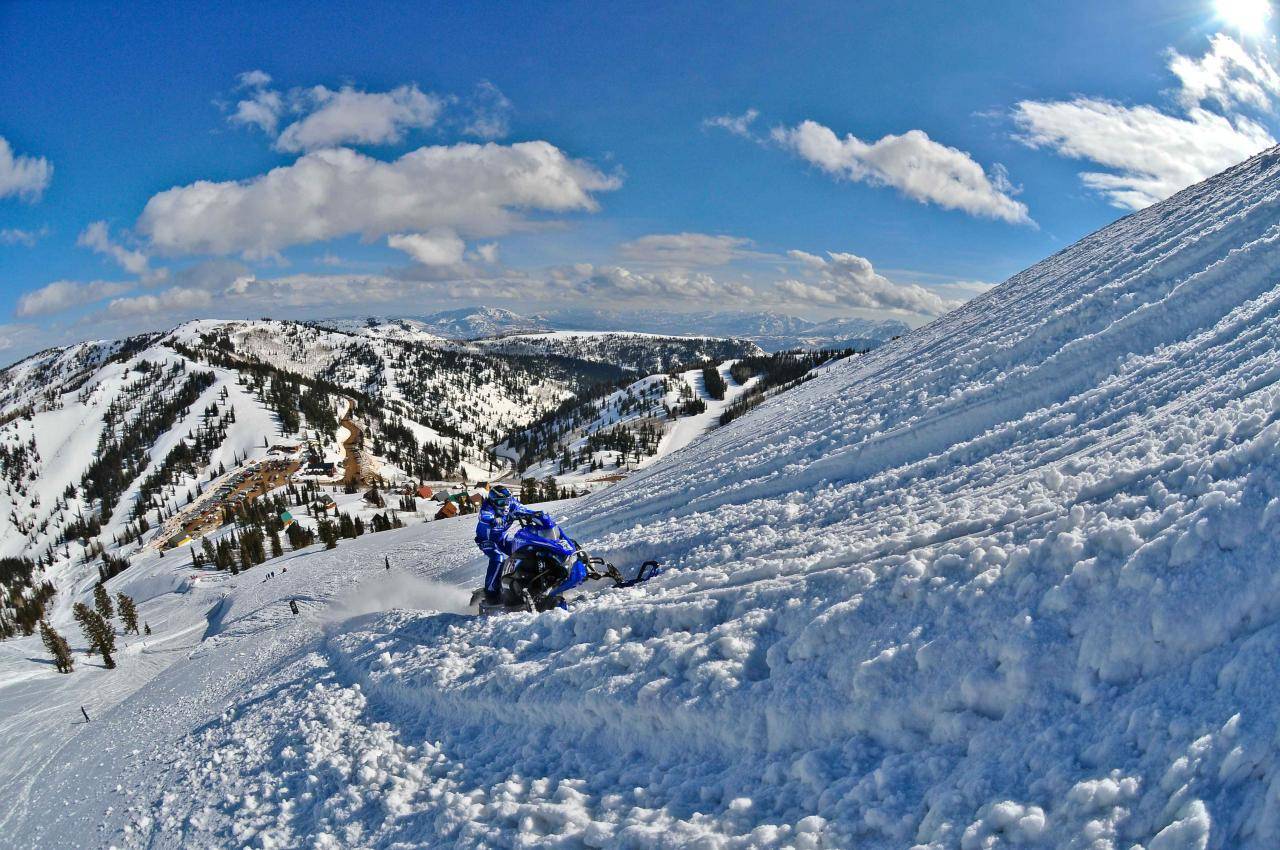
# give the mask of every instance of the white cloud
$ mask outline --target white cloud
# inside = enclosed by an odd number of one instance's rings
[[[10,352],[10,357],[17,353],[23,354],[51,344],[47,341],[47,335],[40,329],[30,324],[9,323],[0,325],[0,352]]]
[[[7,245],[22,245],[31,248],[38,241],[48,234],[48,227],[42,227],[36,230],[28,230],[16,228],[0,228],[0,244]]]
[[[50,183],[53,171],[53,167],[46,158],[24,155],[15,155],[10,144],[4,137],[0,137],[0,199],[11,196],[16,196],[27,202],[34,202],[38,200]]]
[[[442,227],[423,233],[395,234],[388,237],[388,245],[392,248],[403,251],[420,264],[428,266],[455,266],[462,262],[466,243],[451,229]]]
[[[1220,33],[1212,35],[1210,51],[1198,60],[1170,51],[1169,69],[1180,81],[1179,101],[1188,109],[1212,101],[1227,111],[1242,105],[1271,112],[1276,97],[1280,95],[1280,74],[1265,56],[1252,54],[1230,36]]]
[[[1108,171],[1085,171],[1080,176],[1085,185],[1101,194],[1116,207],[1139,210],[1219,172],[1276,143],[1274,138],[1258,121],[1238,111],[1240,107],[1271,112],[1280,93],[1280,76],[1262,53],[1251,54],[1230,37],[1220,34],[1213,36],[1209,52],[1198,60],[1170,52],[1169,68],[1181,85],[1175,96],[1184,114],[1172,114],[1153,105],[1128,106],[1104,99],[1081,96],[1062,101],[1022,101],[1014,108],[1013,119],[1022,132],[1018,139],[1032,148],[1045,148],[1066,157],[1092,162]],[[1209,110],[1205,105],[1216,105],[1224,114]]]
[[[597,267],[589,263],[551,270],[551,287],[583,295],[603,295],[616,298],[631,299],[653,298],[695,300],[750,299],[757,295],[750,287],[742,283],[722,281],[704,273],[697,273],[680,270],[663,270],[651,272],[639,272],[616,266]]]
[[[486,80],[478,84],[474,93],[468,104],[468,116],[463,125],[463,132],[487,141],[503,137],[509,133],[512,103],[494,84]]]
[[[106,307],[105,314],[112,318],[153,317],[157,315],[183,314],[204,310],[212,304],[212,296],[208,291],[201,289],[175,287],[156,294],[147,294],[134,297],[113,299]]]
[[[877,273],[869,260],[853,254],[830,252],[827,259],[801,251],[791,251],[789,256],[819,275],[816,281],[788,279],[776,284],[777,291],[786,298],[824,307],[872,309],[911,313],[932,317],[941,315],[960,305],[958,301],[944,298],[920,285],[896,283]]]
[[[723,115],[710,117],[703,120],[702,124],[703,128],[719,128],[741,137],[755,139],[750,127],[759,115],[758,109],[750,108],[740,115]]]
[[[740,237],[685,232],[676,234],[658,234],[645,236],[620,245],[619,249],[623,257],[639,262],[656,263],[674,266],[715,266],[724,265],[736,260],[764,256],[757,252],[749,250],[751,240]]]
[[[1048,148],[1063,156],[1090,161],[1113,171],[1081,173],[1084,184],[1105,196],[1114,206],[1138,210],[1161,200],[1190,185],[1215,174],[1276,143],[1261,125],[1243,116],[1227,118],[1198,107],[1189,110],[1186,118],[1169,115],[1151,106],[1126,106],[1109,101],[1082,97],[1067,101],[1046,102],[1026,101],[1018,103],[1013,117],[1024,132],[1023,141],[1030,146]]]
[[[237,89],[248,89],[263,88],[271,83],[273,77],[261,70],[249,70],[241,73],[237,75]]]
[[[88,248],[111,259],[127,272],[137,275],[145,282],[151,283],[164,279],[167,275],[167,269],[152,269],[147,255],[142,251],[127,248],[111,239],[108,226],[105,221],[98,221],[90,224],[78,237],[77,245]]]
[[[499,244],[495,242],[482,244],[477,246],[474,252],[476,260],[490,265],[498,263],[499,251]]]
[[[124,294],[134,288],[135,284],[123,282],[95,281],[84,283],[67,280],[59,280],[20,296],[14,314],[19,317],[30,317],[50,315],[107,298]]]
[[[259,89],[252,92],[250,96],[237,102],[235,109],[228,118],[231,123],[257,127],[269,135],[275,135],[281,117],[285,110],[284,100],[279,92],[268,89]]]
[[[1002,169],[997,169],[990,175],[967,153],[932,140],[921,130],[911,130],[901,135],[887,135],[875,142],[866,142],[850,134],[841,139],[830,128],[808,120],[793,128],[776,127],[771,135],[776,142],[830,174],[853,181],[894,187],[911,199],[965,212],[972,215],[1025,224],[1032,224],[1025,205],[1011,197],[1012,190]]]
[[[425,292],[439,293],[438,285],[380,275],[328,275],[296,274],[270,278],[259,278],[251,274],[245,274],[235,280],[223,293],[228,298],[234,299],[242,306],[259,305],[272,309],[332,308],[379,303],[404,302]]]
[[[275,142],[276,150],[298,152],[345,144],[388,144],[402,141],[406,130],[431,127],[437,120],[447,101],[435,95],[422,93],[415,85],[405,85],[384,93],[360,91],[348,86],[336,91],[320,85],[295,94],[296,108],[306,113],[304,117],[284,128]]]
[[[174,254],[226,254],[241,252],[250,257],[266,257],[287,247],[358,233],[368,240],[399,232],[423,232],[445,226],[467,236],[492,237],[529,225],[525,211],[563,212],[598,209],[593,193],[616,189],[621,182],[582,161],[573,160],[548,142],[536,141],[508,145],[468,144],[423,147],[387,163],[344,148],[324,149],[303,156],[293,163],[246,181],[198,182],[159,193],[149,200],[137,225],[157,249]]]

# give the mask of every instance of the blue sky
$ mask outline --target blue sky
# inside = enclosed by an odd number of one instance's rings
[[[169,326],[187,317],[412,314],[475,302],[533,311],[562,307],[774,310],[812,317],[856,315],[924,322],[1095,229],[1274,143],[1280,82],[1266,0],[1112,2],[1069,3],[535,4],[248,4],[198,12],[183,4],[0,4],[0,140],[0,360],[9,361],[47,345]]]

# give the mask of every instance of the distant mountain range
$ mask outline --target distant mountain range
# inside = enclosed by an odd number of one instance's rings
[[[674,335],[719,336],[750,340],[768,352],[793,348],[872,348],[910,331],[909,325],[897,320],[876,320],[857,318],[841,318],[818,322],[779,313],[717,312],[675,313],[654,310],[630,312],[566,309],[538,317],[559,328],[586,330],[625,330]]]
[[[628,331],[674,336],[720,337],[750,340],[767,352],[795,348],[872,348],[911,330],[902,321],[842,318],[818,322],[775,312],[714,312],[676,313],[658,310],[616,311],[569,308],[527,317],[504,308],[477,306],[443,311],[420,317],[376,317],[325,321],[317,324],[352,333],[367,325],[400,325],[413,335],[427,334],[454,340],[472,340],[555,330]]]

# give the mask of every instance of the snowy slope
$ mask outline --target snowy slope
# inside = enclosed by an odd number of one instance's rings
[[[672,375],[650,375],[592,402],[573,408],[571,421],[556,420],[549,424],[561,433],[555,441],[555,456],[518,471],[522,477],[540,480],[553,475],[562,486],[593,489],[602,484],[607,485],[636,469],[641,469],[688,445],[717,425],[722,413],[758,381],[754,377],[739,385],[729,372],[737,360],[726,360],[715,367],[727,386],[723,399],[715,399],[707,392],[701,368],[685,370]],[[654,445],[637,461],[607,448],[592,448],[590,438],[622,427],[637,433],[647,427],[657,436]],[[681,405],[696,399],[705,405],[703,412],[670,416],[667,411],[679,411]],[[566,467],[559,458],[567,450],[575,463]],[[510,456],[516,454],[504,445],[499,450]]]
[[[905,848],[1272,848],[1280,844],[1280,576],[1275,569],[1280,511],[1280,151],[1274,150],[1082,240],[950,315],[865,357],[835,362],[805,383],[619,484],[565,508],[566,526],[620,564],[660,556],[672,569],[646,586],[583,598],[573,611],[477,619],[407,607],[314,625],[269,625],[246,595],[243,626],[164,672],[49,759],[0,822],[16,846],[123,846]],[[328,576],[347,569],[364,587],[383,549],[401,541],[421,547],[420,570],[468,585],[477,579],[465,523],[448,521],[367,538],[335,556],[312,556]]]

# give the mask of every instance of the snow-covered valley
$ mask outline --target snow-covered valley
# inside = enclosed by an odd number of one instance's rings
[[[1280,578],[1275,569],[1280,518],[1280,151],[1275,149],[1094,234],[940,319],[867,355],[827,363],[809,380],[603,490],[551,509],[593,552],[625,565],[656,557],[668,571],[638,588],[586,592],[569,610],[482,618],[459,613],[483,569],[467,516],[385,532],[189,585],[178,559],[142,559],[107,584],[134,594],[155,635],[129,639],[118,670],[56,674],[32,637],[1,643],[0,701],[8,718],[0,761],[0,830],[14,847],[307,847],[1103,848],[1191,850],[1280,846]],[[76,723],[81,702],[94,720]]]

